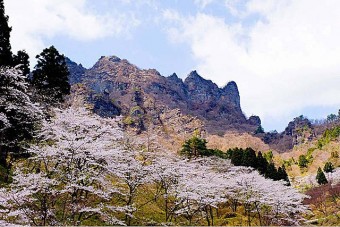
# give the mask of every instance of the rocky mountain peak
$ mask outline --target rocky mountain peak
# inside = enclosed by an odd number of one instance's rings
[[[184,82],[186,84],[188,84],[193,83],[197,85],[202,84],[212,84],[214,83],[210,80],[207,80],[203,78],[203,77],[198,74],[196,70],[194,70],[190,72]]]
[[[119,62],[122,60],[118,57],[113,55],[114,56],[100,56],[102,57],[98,60],[101,61],[106,61],[115,62]]]
[[[166,110],[179,109],[182,113],[196,117],[204,122],[206,131],[213,133],[219,133],[232,129],[251,132],[255,130],[254,122],[248,122],[241,109],[240,104],[240,99],[237,86],[235,82],[229,82],[224,88],[220,88],[210,80],[207,80],[198,74],[196,70],[192,71],[183,82],[175,73],[167,77],[162,76],[156,69],[141,69],[125,60],[114,56],[107,56],[99,59],[91,69],[85,70],[85,74],[83,82],[88,91],[88,95],[87,100],[94,105],[94,111],[102,116],[111,116],[117,114],[121,114],[126,117],[128,122],[142,130],[148,127],[150,120],[155,124],[159,124],[159,114]]]
[[[173,73],[173,74],[167,77],[167,80],[171,83],[173,83],[179,85],[184,89],[184,84],[182,79],[178,77],[176,73]]]
[[[85,74],[86,68],[83,67],[82,64],[78,64],[74,62],[68,58],[66,56],[65,61],[67,66],[70,73],[69,79],[69,83],[72,84],[74,84],[82,82],[83,79]]]
[[[239,93],[238,88],[238,87],[235,81],[231,81],[227,83],[227,85],[222,88],[225,92],[226,91],[232,92],[236,94],[237,92],[237,94]]]
[[[198,71],[195,70],[191,71],[187,77],[188,78],[192,79],[195,78],[200,79],[204,79],[196,72]]]
[[[179,79],[178,75],[175,73],[171,74],[169,77],[168,75],[168,79],[175,80]]]
[[[227,96],[229,101],[234,105],[240,108],[240,97],[238,89],[236,82],[232,81],[229,81],[226,86],[222,88],[222,91],[225,96]]]
[[[204,93],[217,91],[218,89],[217,85],[212,82],[211,80],[207,80],[202,77],[198,74],[196,70],[195,70],[191,72],[190,73],[187,77],[184,82],[185,85],[188,86],[188,89],[194,91],[196,90],[196,93]]]

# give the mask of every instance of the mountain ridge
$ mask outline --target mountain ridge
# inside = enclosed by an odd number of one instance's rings
[[[75,63],[68,59],[67,64],[69,67],[71,84],[82,83],[88,88],[88,101],[94,105],[94,111],[102,116],[112,116],[120,114],[134,118],[139,117],[141,118],[135,121],[143,122],[145,128],[145,118],[155,118],[163,111],[167,109],[180,109],[183,114],[195,116],[202,120],[208,132],[214,134],[220,134],[230,130],[246,132],[253,132],[261,124],[261,120],[257,117],[252,116],[248,120],[242,111],[241,106],[240,96],[236,82],[232,81],[228,82],[224,87],[220,88],[213,82],[204,78],[194,70],[183,80],[174,73],[168,77],[162,76],[156,69],[141,69],[130,63],[127,59],[122,59],[116,56],[102,56],[91,68],[86,69],[81,65]],[[133,109],[139,109],[138,113],[134,113]]]

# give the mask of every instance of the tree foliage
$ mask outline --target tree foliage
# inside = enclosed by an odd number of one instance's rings
[[[17,164],[12,184],[5,188],[0,189],[0,196],[2,219],[11,224],[38,225],[141,225],[148,225],[147,218],[140,211],[144,206],[144,211],[158,205],[164,218],[156,224],[173,223],[184,225],[192,225],[196,223],[216,224],[217,209],[229,206],[236,210],[243,205],[248,225],[256,217],[261,225],[284,224],[298,224],[301,215],[307,208],[301,203],[305,197],[294,189],[285,185],[284,181],[274,181],[265,178],[251,168],[242,166],[234,167],[229,160],[216,157],[206,157],[187,160],[169,153],[140,151],[138,142],[128,142],[114,119],[103,119],[84,110],[70,108],[62,111],[56,111],[54,117],[49,121],[44,122],[39,135],[40,142],[30,148],[32,155],[28,161],[22,161]]]
[[[330,173],[328,172],[333,172],[334,168],[333,164],[330,162],[326,162],[323,169],[325,171],[323,172]]]
[[[317,183],[321,185],[322,184],[327,184],[328,182],[328,181],[324,173],[320,167],[319,166],[316,177]]]
[[[22,51],[18,51],[16,55],[13,56],[13,64],[19,67],[16,68],[20,69],[24,76],[28,79],[30,72],[30,67],[29,56],[23,49]]]
[[[8,16],[5,15],[5,11],[4,4],[3,0],[0,0],[0,66],[12,66],[13,64],[11,48],[10,39],[10,33],[12,29],[8,24]]]
[[[287,182],[287,184],[290,184],[288,176],[284,167],[284,166],[279,167],[279,169],[277,169],[272,161],[270,162],[264,157],[263,156],[261,152],[259,152],[256,156],[256,152],[251,148],[242,149],[238,148],[234,148],[236,149],[229,149],[227,152],[227,157],[230,158],[232,164],[236,165],[237,166],[245,166],[252,167],[257,170],[266,177],[275,180],[283,180]],[[268,156],[270,156],[270,160],[272,160],[272,152],[268,152]]]
[[[308,163],[308,161],[305,155],[300,155],[299,157],[298,164],[300,168],[302,168],[307,167]]]
[[[340,126],[335,126],[333,127],[325,130],[325,131],[322,136],[318,141],[318,148],[320,149],[324,146],[330,142],[338,139],[340,135]]]
[[[194,157],[205,156],[208,152],[208,150],[206,146],[207,142],[206,140],[201,138],[197,135],[194,135],[194,136],[187,140],[186,140],[182,146],[182,151],[181,149],[180,153],[189,157],[190,158]]]
[[[39,138],[42,142],[29,150],[33,155],[28,162],[20,166],[16,171],[9,189],[2,191],[2,198],[7,209],[7,216],[15,218],[15,224],[46,225],[79,225],[89,218],[98,216],[106,220],[108,224],[122,224],[111,213],[120,209],[124,210],[124,207],[110,206],[104,205],[111,199],[113,194],[120,193],[118,187],[113,187],[109,177],[108,163],[112,162],[111,158],[119,151],[112,147],[121,136],[121,131],[112,126],[113,122],[106,121],[94,116],[92,117],[83,109],[77,110],[69,109],[62,112],[56,112],[56,117],[50,122],[44,122]]]
[[[0,165],[6,168],[10,168],[8,161],[9,157],[13,157],[21,153],[25,150],[25,141],[29,140],[33,138],[35,126],[41,118],[42,112],[37,104],[33,103],[27,93],[27,87],[28,85],[25,78],[19,69],[4,67],[6,68],[0,68],[0,138]]]
[[[68,81],[69,72],[66,64],[64,55],[59,54],[58,50],[53,46],[44,49],[41,54],[36,56],[38,62],[32,74],[32,81],[40,93],[44,96],[45,100],[51,103],[60,102],[64,100],[64,96],[70,94],[70,85]]]

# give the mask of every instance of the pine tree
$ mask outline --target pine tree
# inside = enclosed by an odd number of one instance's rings
[[[18,67],[22,72],[24,76],[28,79],[28,77],[30,73],[30,67],[29,56],[23,49],[22,51],[18,51],[16,55],[13,56],[13,64],[15,65],[19,65]]]
[[[207,141],[204,139],[200,138],[196,135],[193,136],[193,137],[188,140],[186,140],[182,146],[182,151],[181,149],[180,153],[189,157],[189,158],[194,157],[204,156],[208,151],[207,146],[206,148]]]
[[[231,163],[235,165],[236,166],[241,166],[243,163],[242,158],[243,160],[243,151],[244,153],[243,149],[235,148],[232,152],[231,159]]]
[[[61,102],[64,100],[64,96],[70,94],[70,85],[68,81],[69,72],[66,64],[64,55],[59,54],[58,50],[53,46],[44,49],[41,54],[36,56],[38,62],[33,72],[33,76],[32,81],[40,93],[44,96],[46,101],[53,103]]]
[[[251,148],[246,148],[244,152],[243,151],[242,164],[244,166],[250,166],[256,169],[258,165],[257,164],[256,152]]]
[[[278,173],[276,168],[273,162],[272,162],[268,165],[267,170],[265,173],[265,177],[268,178],[275,180],[279,180],[278,177]]]
[[[328,172],[333,172],[334,168],[333,164],[330,162],[326,162],[323,169],[325,171],[323,172],[330,173]]]
[[[317,173],[316,178],[316,179],[318,183],[318,184],[322,185],[320,184],[326,184],[328,183],[327,178],[326,178],[324,173],[319,166]]]
[[[10,40],[10,33],[12,29],[8,24],[8,16],[5,15],[5,11],[4,4],[3,0],[0,0],[0,66],[12,66],[13,62],[12,60],[12,56]]]
[[[290,181],[289,180],[288,175],[287,173],[284,165],[282,165],[282,166],[278,168],[277,174],[278,176],[278,180],[284,180],[286,181],[288,186],[290,185]]]
[[[265,174],[267,170],[267,168],[269,164],[267,160],[263,157],[262,152],[258,152],[257,158],[257,162],[258,168],[257,168],[261,174]]]

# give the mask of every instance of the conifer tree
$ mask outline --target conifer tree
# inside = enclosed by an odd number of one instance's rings
[[[267,168],[269,164],[267,160],[263,157],[262,152],[258,152],[257,159],[257,161],[258,169],[261,174],[265,174],[267,170]]]
[[[330,162],[326,162],[323,169],[325,171],[323,172],[330,173],[328,172],[333,172],[334,168],[333,164]]]
[[[64,55],[59,54],[58,50],[53,46],[44,49],[41,54],[36,56],[38,62],[33,72],[33,76],[32,81],[40,93],[44,96],[45,100],[51,103],[63,102],[65,95],[70,94],[70,85],[68,81],[69,72],[66,64]]]
[[[235,148],[232,152],[231,159],[231,163],[235,165],[236,166],[241,166],[243,163],[243,149]]]
[[[273,162],[272,162],[268,165],[267,170],[265,173],[265,177],[268,178],[275,180],[279,180],[278,177],[278,173],[276,168]]]
[[[182,145],[182,149],[180,153],[185,155],[189,157],[189,158],[194,157],[198,157],[203,155],[208,152],[207,147],[206,148],[207,141],[204,139],[198,137],[198,135],[194,135],[193,137],[183,143],[185,144]]]
[[[242,161],[242,165],[245,166],[250,166],[256,169],[258,165],[257,164],[256,152],[251,148],[246,148],[243,153]]]
[[[283,164],[280,168],[279,166],[277,173],[279,181],[280,180],[284,180],[286,181],[288,186],[290,185],[290,181],[289,180],[288,175],[287,173],[284,165]]]
[[[30,73],[30,68],[29,55],[23,50],[19,51],[18,51],[16,55],[13,56],[13,64],[15,65],[19,65],[18,68],[18,70],[19,68],[27,79]]]
[[[12,54],[11,50],[10,37],[11,27],[9,27],[8,22],[8,17],[5,13],[4,3],[3,0],[0,0],[0,66],[10,66],[13,64],[12,59]]]
[[[320,167],[319,167],[317,172],[316,179],[318,183],[318,184],[322,185],[320,184],[326,184],[328,183],[327,178],[326,178],[324,173]]]

